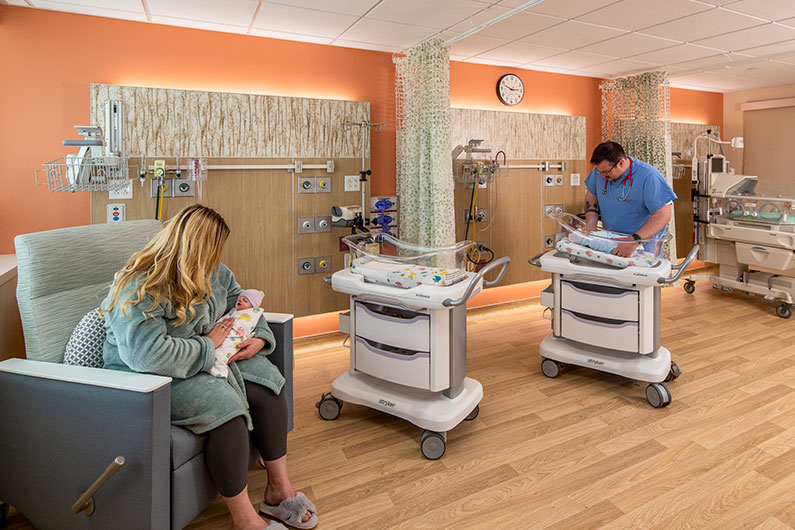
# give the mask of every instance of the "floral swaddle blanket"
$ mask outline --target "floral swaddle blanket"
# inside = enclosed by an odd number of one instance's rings
[[[410,265],[367,258],[358,258],[352,261],[351,268],[352,272],[363,276],[366,281],[388,285],[406,289],[412,288],[421,285],[427,285],[447,287],[456,283],[466,278],[466,272],[461,269],[450,269],[434,267],[426,267],[418,265]]]

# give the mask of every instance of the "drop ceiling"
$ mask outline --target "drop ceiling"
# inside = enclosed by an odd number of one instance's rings
[[[719,92],[726,92],[795,84],[795,0],[546,0],[452,43],[451,60],[594,77],[612,77],[661,68],[669,71],[672,86]],[[525,4],[527,0],[77,0],[0,0],[3,4],[193,28],[389,52],[402,52],[436,34],[449,40]]]

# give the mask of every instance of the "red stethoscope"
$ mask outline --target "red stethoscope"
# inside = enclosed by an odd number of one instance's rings
[[[622,193],[621,197],[616,197],[616,199],[622,201],[626,201],[633,184],[632,173],[632,161],[631,157],[627,157],[630,165],[628,175],[623,179],[622,184]],[[607,193],[607,189],[608,181],[605,177],[605,182],[603,192],[605,196]],[[627,179],[629,182],[629,188],[626,188]]]

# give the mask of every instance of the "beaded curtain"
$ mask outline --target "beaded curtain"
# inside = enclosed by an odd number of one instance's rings
[[[405,57],[395,58],[396,72],[396,187],[400,207],[399,230],[401,240],[428,247],[439,247],[455,243],[454,188],[450,150],[451,138],[451,118],[449,88],[449,48],[442,45],[442,38],[434,38],[410,49]]]
[[[623,77],[600,83],[602,94],[602,141],[612,140],[621,144],[627,154],[652,165],[659,169],[669,184],[673,188],[672,171],[670,106],[670,91],[667,71],[652,71],[632,76]],[[668,232],[673,238],[665,247],[664,258],[676,263],[675,227],[673,213],[668,226]]]

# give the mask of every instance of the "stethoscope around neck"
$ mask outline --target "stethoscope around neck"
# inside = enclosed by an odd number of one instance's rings
[[[616,199],[622,201],[626,201],[631,190],[633,184],[632,173],[633,163],[631,157],[627,157],[629,161],[629,170],[628,174],[622,181],[622,192],[621,197],[617,196]],[[605,196],[607,193],[607,186],[609,181],[605,178],[603,193]],[[626,183],[629,179],[629,188],[626,188]]]

